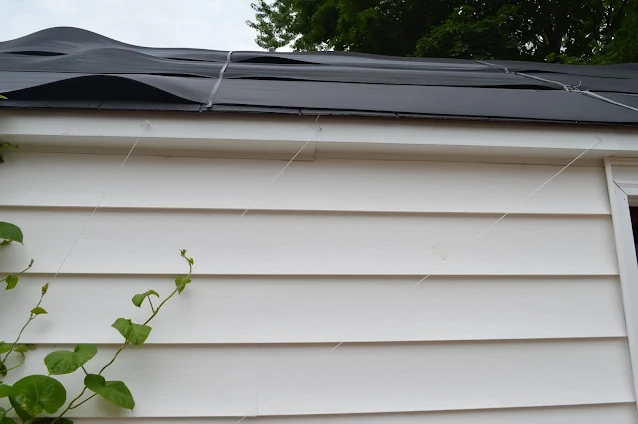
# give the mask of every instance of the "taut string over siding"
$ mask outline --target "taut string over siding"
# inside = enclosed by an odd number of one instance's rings
[[[268,183],[266,187],[267,189],[271,187],[273,183],[275,183],[286,170],[289,166],[301,153],[310,143],[316,141],[322,129],[322,128],[319,124],[319,119],[321,115],[318,115],[315,122],[316,127],[313,136],[310,137],[275,176]],[[200,264],[208,262],[208,261],[215,250],[213,248],[210,253],[207,255],[203,261],[199,261],[195,266],[192,271],[193,272],[198,268]],[[254,199],[237,219],[242,220],[247,213],[252,209],[254,203]]]
[[[111,180],[108,184],[106,189],[102,194],[96,205],[93,209],[89,217],[76,237],[73,242],[58,268],[51,282],[55,280],[86,229],[93,219],[95,214],[101,205],[104,199],[111,189],[113,181]],[[275,182],[276,182],[289,166],[310,143],[316,141],[320,132],[322,129],[319,125],[319,119],[321,115],[318,115],[316,119],[316,129],[313,136],[311,136],[268,184],[269,188]],[[113,179],[122,169],[138,144],[144,132],[151,128],[150,120],[146,120],[142,127],[142,131],[136,139],[123,161],[113,174]],[[240,221],[248,212],[252,207],[251,203],[248,208],[238,217]],[[203,262],[206,262],[211,258],[212,252],[207,255]],[[194,271],[202,262],[198,262],[193,269]]]
[[[497,226],[502,220],[512,213],[516,212],[517,208],[541,190],[583,156],[603,141],[602,137],[598,135],[596,142],[591,145],[539,186],[517,203],[514,208],[501,216],[491,224],[481,231],[459,250],[457,253],[464,251],[487,233]],[[432,272],[424,277],[411,287],[393,300],[398,301],[402,299],[438,270],[436,267]],[[275,397],[277,393],[275,393],[259,404],[234,424],[239,424],[265,404]],[[346,342],[342,340],[325,354],[321,356],[318,360],[324,359]],[[365,324],[356,328],[352,333],[356,333],[364,327]],[[378,313],[378,308],[375,312]]]
[[[321,115],[318,115],[315,122],[316,126],[316,129],[313,137],[308,140],[286,164],[276,176],[269,182],[267,187],[270,187],[283,173],[288,167],[297,157],[305,148],[310,142],[314,142],[317,140],[318,136],[322,129],[319,123],[319,119]],[[252,202],[245,211],[240,215],[239,219],[242,219],[251,208],[252,210]]]
[[[96,212],[104,199],[109,192],[113,182],[111,179],[106,189],[101,196],[98,202],[92,211],[91,214],[85,223],[69,249],[55,273],[51,282],[55,281],[60,271],[72,252],[84,232],[93,218]],[[131,148],[121,164],[115,171],[113,175],[113,178],[119,173],[126,163],[133,152],[145,131],[147,131],[151,126],[150,120],[145,120],[144,124],[142,124],[142,130],[134,142]]]
[[[497,225],[502,220],[512,213],[516,212],[516,209],[538,192],[579,159],[589,151],[602,142],[602,137],[598,134],[598,140],[561,169],[550,178],[534,190],[528,195],[520,201],[517,204],[513,209],[505,213],[494,222],[483,230],[459,250],[462,251],[473,244],[485,234]],[[399,298],[403,297],[417,287],[426,279],[430,277],[433,273],[430,273],[424,277],[412,287],[402,294]]]

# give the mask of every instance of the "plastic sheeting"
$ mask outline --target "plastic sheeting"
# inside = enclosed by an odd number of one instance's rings
[[[125,109],[281,112],[325,111],[336,114],[355,115],[385,114],[482,119],[603,123],[608,124],[638,124],[638,112],[585,95],[578,90],[588,90],[635,108],[638,91],[638,64],[584,66],[505,61],[478,61],[443,59],[400,58],[341,52],[278,53],[268,52],[234,52],[171,48],[146,48],[122,43],[85,30],[73,28],[52,28],[17,39],[0,43],[0,91],[12,100],[0,102],[0,107],[59,107],[104,108],[114,104]]]

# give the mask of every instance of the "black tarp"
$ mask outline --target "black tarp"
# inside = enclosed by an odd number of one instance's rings
[[[321,113],[367,116],[373,114],[491,119],[638,125],[638,112],[582,93],[588,91],[634,108],[638,106],[638,64],[586,66],[504,61],[478,61],[447,59],[400,58],[341,52],[274,53],[270,52],[235,52],[194,49],[140,47],[119,42],[88,31],[74,28],[52,28],[17,39],[0,43],[0,91],[11,100],[0,102],[0,107],[57,107],[216,111]]]

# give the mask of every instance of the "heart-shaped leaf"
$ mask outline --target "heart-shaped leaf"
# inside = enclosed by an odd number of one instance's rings
[[[118,318],[112,325],[112,327],[118,330],[124,337],[127,341],[139,347],[143,344],[149,335],[152,329],[151,327],[146,325],[133,323],[130,319]]]
[[[68,374],[74,372],[80,368],[96,355],[98,350],[96,346],[88,344],[80,344],[75,347],[74,351],[61,350],[50,353],[44,358],[44,362],[48,370],[50,375],[59,375]]]
[[[14,384],[10,390],[10,398],[14,400],[24,411],[33,416],[40,414],[43,410],[50,414],[54,413],[63,406],[66,400],[66,391],[63,385],[58,381],[53,378],[42,375],[32,375],[23,378]]]
[[[44,308],[40,307],[36,307],[31,310],[31,313],[35,315],[46,314],[48,313]]]
[[[0,398],[8,397],[9,396],[10,386],[9,386],[5,384],[0,384]]]
[[[1,239],[23,243],[23,234],[20,228],[13,224],[8,223],[4,222],[0,222],[0,239]]]
[[[5,278],[6,286],[5,290],[10,290],[16,287],[19,281],[18,277],[14,275],[7,275]]]
[[[8,352],[11,350],[11,344],[3,342],[0,342],[0,354]]]
[[[144,300],[148,297],[152,295],[153,295],[159,298],[159,294],[155,291],[154,290],[150,290],[144,293],[138,294],[136,294],[132,299],[132,301],[135,306],[140,307]]]
[[[85,377],[84,382],[85,386],[106,400],[115,404],[123,408],[133,410],[135,402],[131,393],[127,386],[121,381],[106,381],[104,377],[94,374],[89,374]]]
[[[191,278],[187,277],[180,276],[176,276],[175,281],[175,283],[179,293],[181,294],[186,287],[187,284],[191,283]]]

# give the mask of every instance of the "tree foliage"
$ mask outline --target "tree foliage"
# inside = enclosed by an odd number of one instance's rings
[[[482,60],[498,59],[578,63],[613,63],[638,61],[638,0],[521,0],[514,2],[499,0],[259,0],[251,5],[256,13],[255,20],[247,23],[258,32],[256,41],[261,47],[272,50],[289,45],[296,51],[333,50],[404,56],[443,57]]]

